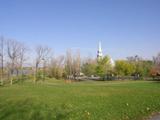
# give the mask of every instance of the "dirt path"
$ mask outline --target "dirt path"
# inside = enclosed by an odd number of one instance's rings
[[[157,114],[156,114],[152,116],[148,119],[146,120],[160,120],[160,113],[159,113]]]

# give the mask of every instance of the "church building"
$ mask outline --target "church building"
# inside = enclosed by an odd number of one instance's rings
[[[102,49],[101,42],[99,42],[97,54],[97,60],[99,60],[103,58],[103,54]],[[112,58],[110,58],[110,62],[113,67],[115,66],[115,63]]]

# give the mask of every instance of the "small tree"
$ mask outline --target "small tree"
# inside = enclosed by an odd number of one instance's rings
[[[96,75],[96,70],[97,64],[96,60],[89,58],[83,63],[82,68],[82,73],[83,73],[88,76],[95,75]]]
[[[46,60],[49,59],[51,51],[52,50],[48,47],[42,46],[38,46],[38,48],[37,46],[35,50],[36,52],[36,61],[35,65],[36,63],[35,68],[35,78],[34,82],[36,82],[38,79],[38,72],[39,66],[42,61],[44,62],[43,65],[43,79],[44,81],[45,71],[44,72],[45,68]]]
[[[101,78],[105,79],[103,78],[109,74],[109,70],[110,72],[112,68],[111,61],[111,60],[109,56],[105,56],[105,57],[99,60],[98,60],[97,64],[98,63],[96,68],[96,72],[98,76],[103,77]]]
[[[115,63],[115,69],[117,74],[121,76],[126,76],[130,75],[134,73],[136,68],[134,64],[132,64],[125,60],[117,60]]]
[[[135,70],[134,75],[138,77],[139,76],[143,77],[144,76],[149,76],[150,69],[152,68],[153,64],[153,62],[149,60],[144,60],[140,57],[137,55],[134,57],[128,57],[128,62],[131,64],[135,65]]]
[[[160,53],[158,53],[158,55],[154,57],[153,56],[153,61],[154,65],[150,72],[150,74],[154,77],[160,76]]]
[[[67,75],[67,79],[72,79],[72,74],[73,76],[72,72],[73,74],[73,65],[72,67],[73,63],[72,52],[71,50],[67,50],[66,54],[65,63],[65,71]]]
[[[49,76],[52,77],[59,79],[63,77],[64,73],[64,56],[61,56],[53,58],[52,59],[49,65]]]
[[[77,51],[73,58],[73,62],[72,66],[73,74],[72,72],[74,79],[76,79],[76,77],[80,76],[81,68],[81,60],[80,53],[81,52]]]

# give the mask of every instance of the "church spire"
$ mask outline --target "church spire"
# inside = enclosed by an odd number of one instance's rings
[[[102,53],[101,42],[99,42],[99,43],[99,49],[98,47],[99,51],[101,51]]]
[[[103,56],[102,51],[101,42],[99,42],[99,44],[97,54],[97,59],[101,59]]]

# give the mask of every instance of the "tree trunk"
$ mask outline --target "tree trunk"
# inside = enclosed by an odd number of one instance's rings
[[[11,86],[13,83],[13,78],[11,76],[10,81]]]

